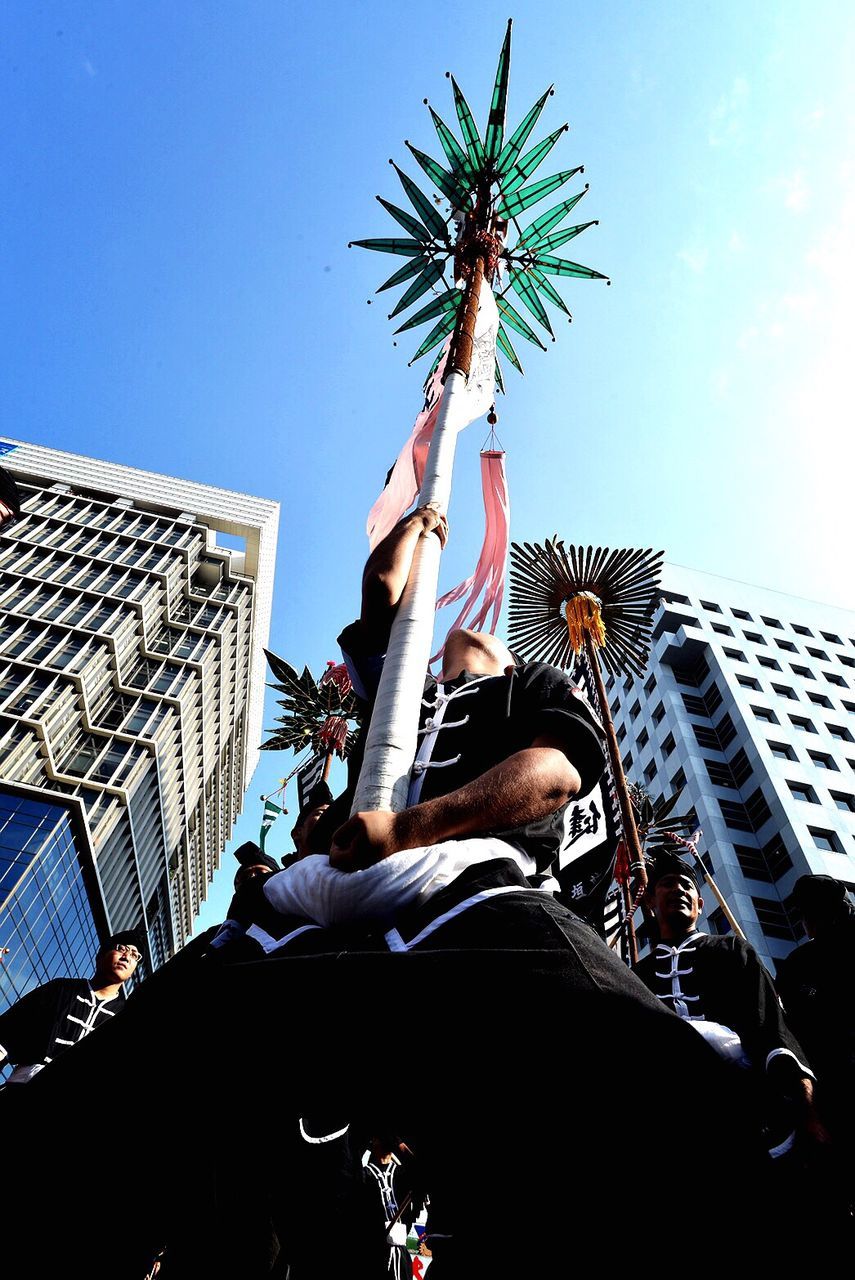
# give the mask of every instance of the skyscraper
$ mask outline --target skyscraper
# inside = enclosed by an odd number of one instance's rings
[[[627,776],[657,798],[683,786],[682,810],[694,809],[716,880],[750,941],[771,966],[803,937],[802,926],[789,901],[795,881],[802,874],[828,874],[855,889],[855,613],[672,565],[664,566],[662,600],[655,614],[651,660],[643,678],[608,681],[607,689]],[[715,932],[727,927],[716,901],[706,894],[706,927]]]
[[[49,976],[86,971],[103,932],[137,926],[145,940],[146,964],[155,967],[186,940],[228,839],[258,757],[279,506],[264,499],[0,438],[0,463],[14,475],[23,497],[22,518],[0,537],[0,1009]]]

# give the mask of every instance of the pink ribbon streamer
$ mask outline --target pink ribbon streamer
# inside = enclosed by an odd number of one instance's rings
[[[510,530],[510,506],[503,450],[488,450],[481,453],[482,489],[485,513],[485,532],[481,551],[474,573],[436,601],[438,610],[465,597],[464,603],[448,632],[464,626],[473,630],[484,630],[495,635],[503,597]],[[431,662],[441,658],[445,647],[444,643]]]
[[[367,531],[370,549],[374,549],[393,528],[413,504],[420,491],[428,453],[437,420],[443,389],[443,379],[450,341],[445,344],[439,364],[425,384],[425,406],[417,417],[410,436],[396,459],[389,481],[371,508],[367,520]]]

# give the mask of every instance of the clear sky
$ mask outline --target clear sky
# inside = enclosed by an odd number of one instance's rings
[[[439,154],[423,97],[454,121],[446,69],[454,71],[482,126],[506,17],[515,16],[509,122],[516,123],[551,81],[557,85],[534,138],[569,120],[571,125],[542,172],[584,164],[590,187],[578,220],[601,219],[566,254],[609,275],[614,285],[574,280],[560,287],[575,317],[545,354],[515,339],[528,376],[508,372],[498,431],[508,456],[514,538],[657,547],[678,563],[852,608],[852,299],[855,293],[855,10],[842,0],[739,0],[521,4],[507,12],[478,0],[417,6],[265,0],[95,0],[91,4],[7,0],[0,8],[3,293],[0,428],[7,435],[279,499],[283,508],[271,647],[319,674],[356,602],[366,514],[420,404],[421,367],[406,368],[419,336],[393,348],[385,296],[365,306],[396,261],[347,247],[348,239],[396,233],[374,194],[405,203],[388,158],[420,179],[402,139]],[[487,428],[478,422],[461,441],[443,586],[470,570],[481,542],[477,455]],[[237,839],[257,835],[261,793],[290,769],[290,755],[267,756],[251,787]],[[233,867],[229,857],[202,922],[222,917]],[[283,819],[269,841],[274,853],[290,848]]]

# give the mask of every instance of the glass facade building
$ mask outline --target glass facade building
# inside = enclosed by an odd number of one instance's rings
[[[13,998],[52,975],[54,960],[65,973],[85,973],[93,933],[133,928],[139,932],[147,966],[156,967],[186,941],[240,810],[259,747],[279,506],[267,500],[14,441],[0,441],[1,464],[14,475],[22,496],[22,517],[0,534],[0,782],[8,840],[1,846],[0,937],[15,931],[16,975],[10,946],[4,975]]]

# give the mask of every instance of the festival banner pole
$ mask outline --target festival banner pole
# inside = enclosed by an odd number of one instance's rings
[[[398,333],[433,319],[436,323],[417,351],[413,361],[452,336],[443,389],[419,495],[420,504],[433,503],[445,513],[449,504],[456,439],[460,430],[491,406],[493,384],[503,385],[495,353],[496,345],[521,373],[523,369],[506,331],[505,324],[545,351],[541,338],[505,296],[512,288],[537,322],[555,340],[543,298],[572,317],[548,276],[606,280],[602,273],[554,255],[554,251],[595,222],[555,230],[586,193],[586,188],[520,229],[518,216],[584,169],[580,166],[524,186],[569,126],[564,124],[528,151],[524,147],[550,95],[550,85],[509,137],[504,136],[513,24],[509,21],[499,58],[486,131],[482,139],[466,100],[451,76],[455,108],[463,139],[462,144],[431,107],[431,116],[449,169],[406,142],[415,160],[450,205],[450,216],[443,216],[435,207],[442,201],[426,197],[396,165],[396,172],[417,217],[385,200],[380,201],[408,237],[352,241],[353,245],[409,259],[377,292],[412,280],[390,318],[431,290],[436,297],[398,328]],[[441,547],[437,536],[419,538],[407,586],[397,610],[370,725],[352,812],[406,807],[411,766],[416,754],[419,712],[425,674],[431,655]],[[478,387],[485,380],[479,334],[489,341],[489,397],[484,408],[468,383],[477,381],[472,358],[478,363]],[[453,262],[454,286],[437,293],[448,263]],[[512,222],[519,234],[513,249],[504,248],[505,233]],[[501,259],[503,291],[492,295]],[[449,220],[457,232],[453,243]]]

